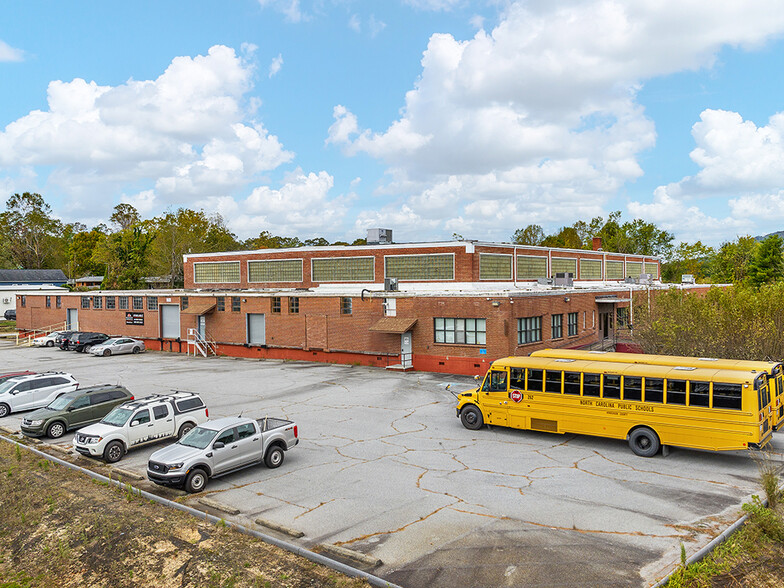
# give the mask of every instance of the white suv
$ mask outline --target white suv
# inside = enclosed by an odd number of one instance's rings
[[[12,412],[35,409],[46,406],[57,397],[77,389],[78,383],[71,374],[60,372],[47,372],[43,373],[10,378],[0,384],[0,417],[6,416]]]

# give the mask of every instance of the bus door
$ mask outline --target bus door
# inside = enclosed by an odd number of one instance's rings
[[[774,411],[774,429],[778,429],[784,419],[784,374],[782,368],[782,364],[776,364],[772,371],[772,376],[769,377],[769,388],[771,395],[775,397],[775,402],[773,403]]]
[[[508,402],[509,398],[508,383],[508,374],[506,370],[496,368],[489,371],[486,376],[480,392],[480,400],[482,411],[484,414],[485,422],[491,425],[507,426],[508,422]]]
[[[754,380],[754,388],[757,394],[758,405],[759,409],[760,437],[760,446],[766,442],[762,440],[766,437],[770,437],[772,429],[772,425],[775,421],[771,409],[770,396],[769,392],[767,374],[763,373]]]

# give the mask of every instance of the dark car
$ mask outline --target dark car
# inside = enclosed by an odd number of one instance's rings
[[[54,400],[46,407],[35,410],[24,418],[20,429],[24,435],[32,437],[48,436],[52,438],[58,438],[64,435],[66,431],[97,422],[112,410],[115,406],[134,399],[133,395],[123,386],[107,384],[84,388],[65,394]]]
[[[63,331],[55,340],[55,345],[63,350],[68,350],[70,347],[70,337],[80,334],[76,331]]]
[[[89,352],[93,345],[96,345],[109,339],[108,335],[102,333],[92,332],[79,332],[69,338],[69,348],[78,352]]]
[[[16,320],[16,313],[15,309],[9,309],[4,312],[4,316],[5,320]]]

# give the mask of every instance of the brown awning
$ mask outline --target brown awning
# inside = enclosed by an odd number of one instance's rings
[[[417,321],[417,318],[395,317],[383,317],[369,329],[369,331],[400,334],[407,332],[412,328]]]
[[[214,297],[200,298],[195,298],[191,297],[187,308],[181,310],[181,314],[186,314],[203,315],[212,312],[216,307],[216,300]]]

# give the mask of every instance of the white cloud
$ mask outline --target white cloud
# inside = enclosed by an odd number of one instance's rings
[[[24,52],[18,49],[14,48],[10,46],[6,43],[0,39],[0,62],[16,62],[23,61],[24,57]]]
[[[441,11],[447,11],[465,2],[463,0],[404,0],[404,3],[420,10]]]
[[[357,33],[361,33],[361,21],[360,17],[356,14],[352,14],[348,22],[348,27]]]
[[[148,215],[156,209],[158,205],[158,200],[153,190],[146,190],[129,196],[123,195],[119,201],[132,205],[143,216]]]
[[[370,33],[371,38],[374,38],[383,31],[387,24],[380,20],[378,20],[374,15],[370,15],[368,22],[368,26]]]
[[[277,74],[280,70],[283,64],[282,54],[278,54],[271,62],[269,68],[269,72],[268,77],[271,78]]]
[[[262,8],[270,7],[276,11],[284,15],[285,19],[289,22],[296,23],[307,20],[307,16],[301,10],[299,0],[258,0]]]

